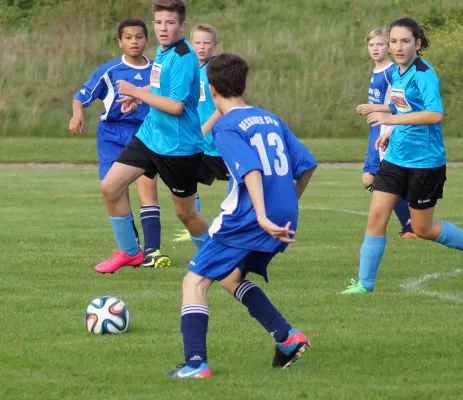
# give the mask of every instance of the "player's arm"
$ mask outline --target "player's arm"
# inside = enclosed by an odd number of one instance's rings
[[[107,72],[107,65],[103,65],[102,67],[98,68],[84,84],[80,90],[75,94],[72,103],[73,115],[69,123],[69,129],[72,135],[76,135],[82,133],[84,128],[84,123],[83,108],[89,107],[97,98],[102,99],[107,95],[108,91],[107,85],[104,76]]]
[[[315,158],[308,148],[302,144],[302,142],[292,133],[284,122],[280,120],[280,125],[285,137],[285,141],[287,144],[291,162],[293,178],[295,182],[297,196],[298,200],[304,192],[317,166],[317,162]]]
[[[202,129],[203,136],[205,136],[210,132],[212,128],[215,123],[222,115],[219,111],[216,110],[208,120],[203,124],[201,129]]]
[[[313,167],[313,168],[304,171],[299,177],[296,181],[295,185],[296,187],[297,198],[299,199],[301,197],[305,190],[316,168],[317,167]]]
[[[443,115],[441,112],[429,111],[420,111],[403,114],[398,114],[394,115],[386,113],[380,112],[375,112],[368,115],[367,120],[368,124],[371,124],[372,127],[376,127],[382,125],[428,125],[437,124],[441,123],[443,119]]]
[[[367,103],[369,104],[361,104],[357,106],[356,110],[357,114],[362,115],[369,114],[373,112],[383,112],[390,113],[392,112],[388,106],[389,105],[381,104],[371,104]]]
[[[267,218],[264,199],[262,180],[262,174],[260,170],[252,170],[244,176],[244,181],[253,205],[257,217],[257,221],[262,229],[263,229],[273,237],[283,242],[291,243],[296,241],[289,235],[295,235],[294,231],[290,230],[290,223],[289,221],[285,227],[280,227],[272,222]]]
[[[74,135],[80,134],[83,132],[84,126],[83,103],[79,100],[74,98],[72,102],[72,106],[73,114],[70,120],[69,125],[69,130],[73,136]]]
[[[138,88],[134,85],[126,81],[119,80],[115,82],[120,95],[129,96],[145,103],[161,111],[176,115],[180,115],[183,111],[184,105],[184,101],[175,101],[168,97],[156,95],[150,92],[150,87],[149,85],[142,88]],[[126,100],[124,99],[118,101],[124,103],[126,109],[134,102],[130,98]]]

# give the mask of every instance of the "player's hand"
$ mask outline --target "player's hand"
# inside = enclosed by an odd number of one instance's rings
[[[381,148],[384,151],[386,151],[387,147],[388,147],[390,138],[392,131],[391,129],[390,131],[383,135],[379,136],[375,143],[375,147],[377,151],[378,150]]]
[[[288,243],[294,243],[296,240],[289,236],[294,235],[296,231],[290,230],[290,226],[291,222],[288,222],[285,227],[280,227],[272,222],[267,218],[259,219],[258,218],[258,222],[261,228],[263,229],[273,237],[283,242]]]
[[[123,98],[115,101],[118,103],[122,103],[121,106],[121,112],[123,113],[127,113],[135,111],[139,102],[139,100],[133,97],[129,96],[126,96]]]
[[[136,86],[126,81],[122,80],[117,80],[116,83],[116,87],[117,85],[119,95],[128,96],[132,96],[135,90],[136,90]]]
[[[374,110],[374,108],[372,104],[361,104],[357,106],[356,110],[357,114],[362,115],[369,114],[373,112]]]
[[[380,112],[373,112],[368,115],[367,120],[368,124],[369,124],[373,127],[375,127],[383,125],[394,125],[394,124],[391,120],[392,115],[390,113]]]
[[[84,120],[83,115],[79,115],[81,116],[73,116],[70,121],[69,124],[69,131],[70,131],[72,135],[77,135],[82,133],[84,128]]]

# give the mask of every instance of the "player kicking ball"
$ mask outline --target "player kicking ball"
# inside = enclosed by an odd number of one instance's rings
[[[211,93],[217,110],[224,115],[213,126],[213,135],[217,146],[231,174],[228,196],[222,204],[222,212],[211,225],[208,238],[189,264],[188,271],[183,282],[183,305],[181,311],[181,329],[183,337],[185,363],[168,375],[177,378],[204,378],[212,376],[207,357],[206,340],[209,316],[207,301],[207,291],[215,280],[249,310],[250,315],[258,321],[276,341],[276,348],[272,367],[287,368],[304,352],[310,340],[302,333],[290,325],[256,284],[245,278],[250,271],[267,278],[267,266],[275,255],[285,250],[289,243],[296,242],[293,238],[297,226],[298,212],[298,199],[303,193],[317,165],[312,153],[300,142],[279,117],[265,110],[247,105],[242,98],[245,91],[248,66],[240,57],[229,54],[221,54],[210,61],[207,70]]]

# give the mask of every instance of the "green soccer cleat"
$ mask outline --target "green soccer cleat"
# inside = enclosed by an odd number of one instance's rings
[[[181,230],[177,230],[178,233],[174,234],[175,238],[171,241],[174,242],[190,242],[191,240],[190,233],[185,229]]]
[[[159,250],[157,250],[151,253],[145,255],[142,265],[145,267],[154,268],[165,268],[170,266],[171,262],[171,260],[169,256],[161,254]]]
[[[366,293],[371,292],[363,286],[360,280],[357,283],[355,279],[351,279],[351,285],[344,291],[339,294],[353,294]]]

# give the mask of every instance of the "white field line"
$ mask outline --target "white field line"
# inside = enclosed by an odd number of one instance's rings
[[[423,295],[435,297],[445,300],[459,303],[463,303],[463,298],[461,297],[446,293],[443,293],[435,291],[431,291],[421,288],[421,285],[425,282],[431,279],[437,279],[442,277],[455,276],[459,274],[463,273],[463,269],[457,269],[452,271],[446,272],[438,272],[427,274],[421,277],[417,278],[412,278],[406,281],[404,284],[400,285],[403,289]]]

